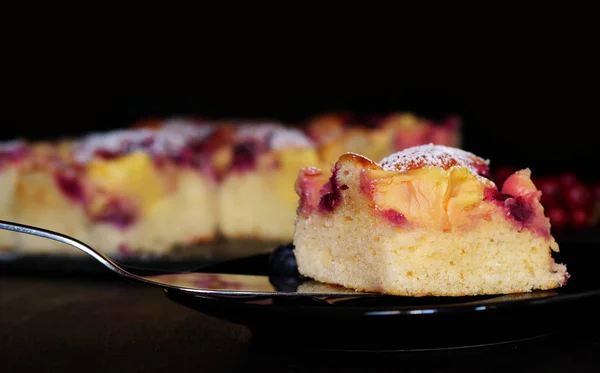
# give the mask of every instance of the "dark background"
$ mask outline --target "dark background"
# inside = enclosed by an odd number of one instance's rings
[[[308,49],[289,40],[267,45],[221,42],[226,47],[213,50],[203,45],[195,52],[201,55],[193,59],[178,53],[190,52],[190,47],[152,50],[118,51],[108,54],[87,52],[82,56],[72,57],[74,49],[62,50],[52,49],[52,56],[62,58],[16,59],[5,73],[1,140],[19,137],[38,139],[78,135],[93,131],[124,127],[143,117],[192,114],[210,117],[248,117],[275,118],[294,123],[322,111],[344,109],[362,113],[407,110],[435,119],[452,112],[464,118],[465,148],[491,160],[492,167],[507,164],[531,168],[534,176],[565,171],[575,171],[584,178],[597,180],[597,164],[600,146],[597,114],[598,86],[597,60],[591,47],[592,37],[587,31],[553,29],[553,34],[534,30],[525,35],[516,32],[509,35],[503,28],[492,40],[487,36],[468,45],[458,46],[453,43],[432,46],[425,53],[400,43],[358,46],[339,41],[324,48]],[[69,59],[61,55],[68,52]]]

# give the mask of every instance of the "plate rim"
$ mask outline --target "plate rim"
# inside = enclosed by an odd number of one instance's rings
[[[426,306],[392,306],[364,305],[360,306],[352,305],[338,305],[325,302],[317,302],[311,306],[301,305],[294,305],[295,308],[304,310],[317,308],[320,312],[323,308],[337,309],[341,307],[347,312],[360,312],[368,316],[429,315],[437,315],[463,313],[478,313],[500,311],[511,309],[515,310],[531,307],[554,305],[592,298],[600,295],[600,289],[594,289],[572,294],[559,294],[555,296],[535,298],[517,299],[489,303],[445,304]],[[298,298],[321,300],[325,298],[341,298],[339,297],[321,297],[317,294],[303,295],[281,292],[276,293],[256,292],[245,292],[246,294],[239,292],[233,295],[214,290],[207,292],[199,292],[187,291],[183,289],[163,288],[166,293],[172,291],[190,298],[199,298],[226,303],[251,305],[259,307],[272,307],[272,304],[251,304],[246,301],[258,298],[274,298],[283,299]],[[381,297],[392,298],[401,296],[375,294],[371,298]],[[352,298],[347,293],[345,297]],[[506,296],[511,294],[497,295]]]

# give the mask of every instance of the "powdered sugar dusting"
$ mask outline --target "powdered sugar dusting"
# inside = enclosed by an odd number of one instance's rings
[[[22,148],[27,146],[23,140],[12,140],[10,141],[0,143],[0,152],[5,153],[13,152],[14,151]]]
[[[129,152],[143,149],[142,144],[151,142],[156,134],[156,130],[146,129],[132,129],[130,130],[118,130],[105,133],[94,133],[86,136],[76,145],[74,157],[75,161],[83,163],[92,159],[99,151],[112,153]]]
[[[251,123],[253,122],[243,122],[238,125],[236,135],[240,140],[249,139],[254,139],[260,141],[267,139],[272,133],[283,127],[275,122]]]
[[[173,119],[165,122],[161,129],[157,132],[155,141],[153,143],[150,151],[159,154],[173,153],[177,152],[190,143],[200,141],[205,139],[214,132],[215,126],[209,123],[197,124],[188,121]]]
[[[4,165],[8,162],[12,162],[21,160],[27,155],[28,151],[28,146],[24,141],[20,140],[7,141],[9,142],[0,143],[0,166]]]
[[[482,175],[482,171],[487,170],[490,162],[471,153],[463,150],[442,145],[435,145],[431,144],[412,147],[393,154],[383,159],[379,164],[384,170],[402,172],[424,167],[440,167],[444,169],[448,169],[452,167],[465,167],[478,178]]]
[[[187,138],[201,139],[206,137],[214,131],[215,125],[209,122],[202,122],[191,120],[184,118],[180,118],[174,117],[163,122],[160,132],[165,133],[171,133],[178,134]]]
[[[238,127],[237,136],[238,140],[253,140],[266,143],[267,147],[271,149],[278,149],[290,147],[295,148],[307,148],[315,146],[308,136],[299,130],[285,127],[279,124],[270,122],[253,124],[247,123],[242,124]]]
[[[295,129],[282,128],[273,132],[272,136],[270,140],[270,147],[274,149],[278,149],[290,147],[295,148],[309,148],[314,146],[313,142],[303,133],[299,130]]]
[[[205,139],[214,131],[214,126],[207,124],[197,125],[183,120],[168,120],[159,129],[138,129],[118,130],[105,133],[96,133],[88,135],[78,142],[75,148],[75,161],[82,163],[89,161],[100,153],[123,154],[144,151],[153,154],[175,154],[188,144]]]

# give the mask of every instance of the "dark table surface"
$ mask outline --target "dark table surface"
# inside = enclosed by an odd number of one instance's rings
[[[254,340],[248,329],[201,314],[169,301],[160,290],[126,282],[116,278],[46,277],[0,275],[0,372],[34,371],[39,372],[61,371],[92,372],[98,371],[193,372],[247,371],[282,372],[308,371],[313,372],[341,371],[346,372],[400,371],[407,372],[600,372],[600,329],[596,323],[591,323],[589,328],[520,344],[483,348],[429,352],[388,352],[382,353],[321,351],[317,350],[288,348],[277,341],[267,344]]]

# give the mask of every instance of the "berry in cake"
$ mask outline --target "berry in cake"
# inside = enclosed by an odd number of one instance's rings
[[[222,157],[227,159],[226,173],[223,177],[219,193],[219,227],[225,238],[249,238],[278,241],[290,241],[293,235],[295,211],[297,203],[297,197],[294,191],[294,182],[299,170],[304,167],[319,164],[317,153],[311,140],[299,130],[286,128],[279,124],[271,123],[245,124],[241,123],[235,127],[231,143]]]
[[[455,296],[527,292],[538,289],[551,289],[565,285],[569,276],[564,265],[555,263],[551,254],[560,250],[550,231],[550,224],[540,203],[541,193],[531,181],[529,170],[520,170],[510,176],[501,187],[489,179],[489,162],[471,153],[451,147],[430,144],[409,148],[391,155],[377,163],[357,154],[345,154],[340,157],[331,173],[314,168],[304,168],[296,180],[296,190],[300,199],[297,214],[294,238],[295,254],[300,274],[317,280],[360,290],[408,296]]]

